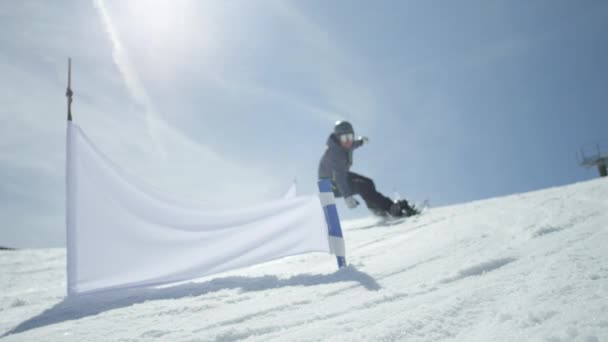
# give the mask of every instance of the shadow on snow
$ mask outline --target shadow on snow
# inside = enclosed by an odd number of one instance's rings
[[[110,310],[122,308],[148,301],[174,299],[197,296],[228,289],[239,289],[243,292],[261,291],[277,288],[300,286],[312,286],[342,282],[356,282],[370,291],[376,291],[381,289],[380,285],[370,275],[358,270],[353,266],[349,266],[331,274],[322,274],[316,275],[308,274],[298,275],[284,279],[269,275],[256,277],[233,276],[214,279],[200,283],[192,282],[169,287],[157,288],[145,288],[111,291],[100,293],[67,297],[62,301],[38,315],[21,323],[11,330],[5,333],[2,337],[71,320],[75,320],[99,314]]]

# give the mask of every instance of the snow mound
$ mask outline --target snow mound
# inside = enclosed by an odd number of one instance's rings
[[[428,210],[422,216],[394,225],[380,225],[372,218],[344,222],[349,268],[337,271],[334,258],[321,254],[292,257],[249,268],[171,286],[110,292],[65,299],[65,251],[61,249],[0,251],[0,333],[5,341],[233,341],[237,340],[264,341],[318,340],[323,341],[586,341],[608,341],[608,220],[608,181],[602,179],[564,187]]]

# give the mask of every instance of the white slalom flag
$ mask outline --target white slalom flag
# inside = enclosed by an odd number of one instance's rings
[[[283,196],[284,199],[291,199],[297,197],[297,183],[294,181],[290,186]]]
[[[68,121],[67,152],[67,204],[66,209],[68,257],[68,294],[72,295],[112,289],[163,284],[191,279],[264,262],[287,256],[311,252],[329,252],[328,232],[323,210],[316,196],[282,199],[242,209],[218,210],[206,208],[204,204],[182,203],[163,195],[122,171],[100,152],[76,124]]]

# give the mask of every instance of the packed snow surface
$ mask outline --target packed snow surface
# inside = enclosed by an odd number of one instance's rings
[[[394,224],[380,224],[372,218],[343,222],[349,267],[337,272],[335,257],[319,254],[294,257],[167,287],[126,290],[65,299],[65,251],[61,249],[0,251],[0,333],[5,341],[287,341],[295,340],[322,341],[608,341],[608,180],[602,179],[559,188],[428,210],[422,216]]]

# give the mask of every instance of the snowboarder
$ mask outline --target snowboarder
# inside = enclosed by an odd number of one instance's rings
[[[369,138],[365,137],[355,138],[353,126],[348,121],[339,121],[335,124],[334,131],[327,140],[327,147],[321,159],[319,167],[319,179],[331,179],[333,187],[333,191],[336,197],[344,197],[347,206],[352,209],[360,205],[354,195],[360,195],[370,210],[376,215],[382,217],[406,217],[420,213],[417,209],[410,205],[406,200],[394,201],[380,193],[376,189],[373,180],[358,174],[351,172],[353,150],[367,143]]]

